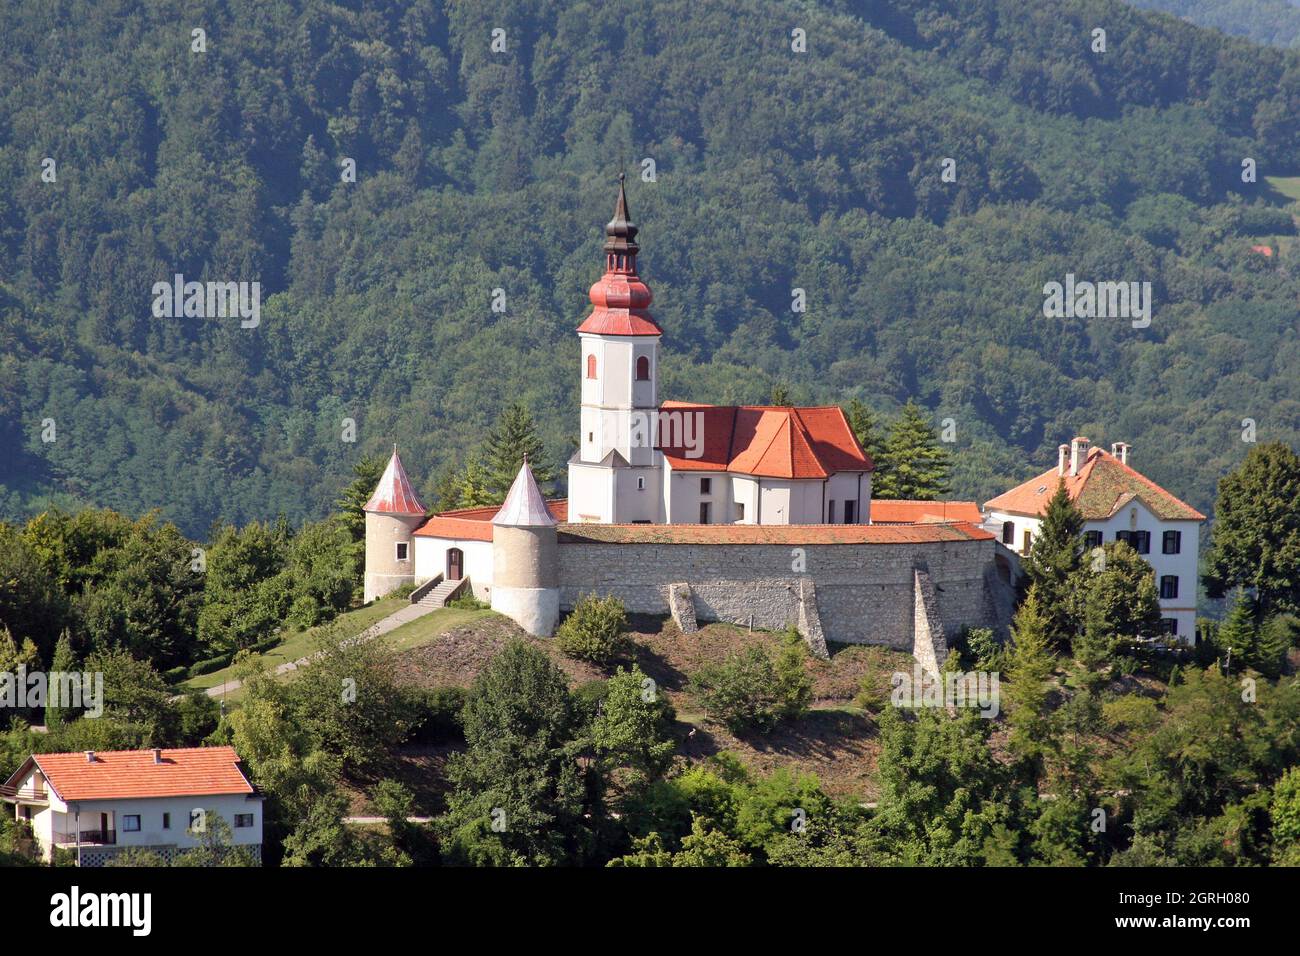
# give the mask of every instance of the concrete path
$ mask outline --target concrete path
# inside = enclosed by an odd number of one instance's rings
[[[378,824],[387,822],[387,818],[382,816],[350,816],[343,818],[342,822],[346,824]],[[434,821],[434,817],[430,816],[408,816],[405,821],[409,823],[424,824]]]
[[[360,634],[342,641],[343,645],[367,641],[390,632],[403,625],[439,609],[431,606],[416,604],[406,606],[372,625]],[[239,688],[242,682],[238,680],[231,680],[206,690],[206,694],[210,697],[218,698]],[[280,664],[274,669],[273,673],[279,675],[309,664],[315,654]]]

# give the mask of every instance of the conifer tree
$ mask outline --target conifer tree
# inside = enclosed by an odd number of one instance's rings
[[[1082,630],[1073,640],[1073,655],[1091,671],[1098,672],[1109,664],[1120,641],[1152,636],[1158,631],[1161,615],[1152,567],[1126,542],[1110,542],[1105,545],[1100,560],[1084,562],[1076,573],[1073,598],[1076,618],[1082,622]]]
[[[70,673],[76,670],[77,664],[72,650],[69,631],[64,630],[55,646],[51,667],[51,672],[62,673]],[[70,715],[66,706],[66,702],[61,702],[62,706],[45,706],[45,724],[52,730],[63,725]]]
[[[875,480],[878,482],[882,475],[881,468],[884,457],[880,422],[876,415],[862,402],[855,398],[842,408],[852,430],[860,445],[876,465]]]
[[[487,469],[476,459],[472,459],[460,474],[457,483],[457,502],[453,507],[460,508],[468,508],[485,507],[502,503],[505,496],[504,492],[497,494],[492,491],[490,485],[491,478]]]
[[[503,502],[526,456],[538,485],[544,485],[554,480],[554,476],[545,463],[543,443],[536,433],[535,423],[527,407],[517,401],[505,408],[487,437],[484,456],[485,486],[496,502]],[[468,508],[474,505],[461,505]]]
[[[1012,628],[1012,645],[1007,656],[1009,685],[1006,690],[1009,707],[1008,721],[1011,729],[1008,746],[1031,768],[1034,779],[1041,774],[1043,759],[1050,746],[1053,734],[1052,721],[1046,707],[1049,690],[1049,682],[1055,662],[1051,649],[1051,620],[1040,599],[1037,585],[1032,585],[1016,613]]]
[[[353,478],[335,502],[337,520],[346,529],[354,542],[365,542],[365,517],[364,506],[373,493],[387,465],[387,460],[378,455],[364,456],[353,465]]]
[[[1063,481],[1059,481],[1055,494],[1050,499],[1029,553],[1024,559],[1023,568],[1031,585],[1036,588],[1038,598],[1047,621],[1049,636],[1057,647],[1066,647],[1080,626],[1070,599],[1075,582],[1074,578],[1084,558],[1081,533],[1084,521],[1083,515],[1070,499]]]
[[[1300,564],[1300,456],[1280,441],[1254,447],[1238,468],[1224,477],[1219,484],[1211,542],[1205,560],[1204,584],[1210,598],[1220,598],[1235,586],[1253,590],[1261,619],[1279,611],[1300,613],[1300,576],[1294,572]]]
[[[776,407],[787,407],[792,406],[793,402],[788,386],[783,382],[775,382],[771,390],[769,404]]]
[[[898,419],[892,423],[882,456],[885,466],[875,480],[873,493],[879,498],[933,500],[948,492],[951,464],[949,452],[940,445],[932,425],[925,411],[913,401],[909,400]]]

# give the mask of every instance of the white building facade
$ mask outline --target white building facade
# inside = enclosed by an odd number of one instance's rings
[[[1091,445],[1087,438],[1079,437],[1059,446],[1057,467],[985,503],[984,527],[996,534],[1004,545],[1022,555],[1028,552],[1041,524],[1042,516],[1060,481],[1084,517],[1084,544],[1089,550],[1110,541],[1126,540],[1153,569],[1160,602],[1163,630],[1184,642],[1194,641],[1197,606],[1197,581],[1200,526],[1205,516],[1129,466],[1130,445],[1116,442],[1109,453]]]
[[[51,861],[55,847],[72,851],[79,866],[100,866],[128,847],[146,849],[165,857],[204,845],[205,835],[220,826],[223,844],[248,848],[260,862],[263,820],[262,799],[239,769],[239,759],[231,747],[32,755],[4,785],[5,800],[14,806],[15,819],[28,822],[45,861]]]

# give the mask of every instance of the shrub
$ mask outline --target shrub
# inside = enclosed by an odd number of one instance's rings
[[[229,665],[234,657],[231,653],[203,660],[196,662],[188,668],[188,677],[194,678],[221,669]]]
[[[173,685],[186,679],[189,675],[190,668],[184,665],[172,668],[163,672],[162,676],[169,685]]]
[[[604,663],[614,658],[623,648],[625,641],[623,632],[629,624],[623,603],[616,597],[597,598],[594,594],[582,597],[571,614],[562,623],[556,633],[557,646],[568,656],[597,663]]]
[[[412,727],[409,739],[419,743],[439,743],[460,738],[463,734],[461,714],[469,693],[464,688],[451,686],[424,690],[412,690],[409,699]]]
[[[990,628],[971,628],[964,633],[966,647],[969,651],[973,670],[989,672],[1000,671],[1004,669],[1003,647]]]
[[[477,609],[490,609],[490,604],[475,597],[472,591],[467,589],[461,594],[446,604],[447,607],[472,610]]]
[[[594,719],[609,692],[608,682],[604,680],[594,680],[581,685],[572,692],[575,707],[581,719],[585,722]]]
[[[695,692],[709,713],[733,731],[750,728],[767,732],[782,720],[797,718],[806,712],[812,696],[811,680],[804,669],[805,652],[801,645],[787,640],[775,658],[761,646],[750,647],[718,664],[703,667],[692,677]]]

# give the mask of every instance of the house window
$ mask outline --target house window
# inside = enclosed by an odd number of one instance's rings
[[[1179,588],[1179,580],[1177,576],[1171,575],[1166,575],[1161,577],[1160,582],[1160,598],[1166,600],[1178,598]]]
[[[1032,545],[1032,532],[1027,528],[1023,533],[1022,552],[1027,554],[1030,552]]]
[[[162,815],[162,828],[169,831],[171,818],[170,813],[164,812]]]
[[[736,502],[737,521],[743,521],[745,517],[745,502]]]
[[[648,381],[650,377],[650,366],[649,357],[642,356],[637,359],[636,366],[636,380],[641,381]]]
[[[588,435],[588,442],[590,443],[594,441],[594,432],[589,432]]]
[[[1150,532],[1146,531],[1118,531],[1116,534],[1116,540],[1125,542],[1140,554],[1148,554],[1150,550]]]
[[[409,542],[396,542],[396,561],[403,562],[408,560]]]
[[[140,819],[140,815],[135,814],[133,815],[123,815],[122,820],[122,829],[127,832],[137,832],[141,829]]]
[[[1004,521],[1002,529],[1001,541],[1005,545],[1011,546],[1014,545],[1014,522],[1010,521]]]
[[[700,494],[711,494],[711,478],[700,478]]]
[[[699,510],[699,523],[704,524],[710,524],[711,502],[701,502]]]
[[[1176,618],[1162,618],[1161,623],[1161,630],[1163,634],[1170,635],[1178,635],[1178,622]]]
[[[637,490],[645,490],[645,477],[637,477]]]
[[[597,376],[597,360],[595,354],[587,355],[586,378],[594,380]]]
[[[852,524],[856,523],[856,502],[852,501],[846,501],[844,509],[844,524]]]
[[[1166,530],[1163,534],[1162,552],[1165,554],[1179,554],[1181,551],[1181,531],[1173,530]]]
[[[1086,549],[1091,550],[1102,546],[1103,540],[1102,531],[1085,531],[1084,538],[1084,545]]]
[[[832,524],[835,523],[835,501],[833,500],[828,501],[827,522]]]
[[[237,828],[251,828],[254,824],[254,815],[250,813],[248,814],[234,814],[234,826]]]

